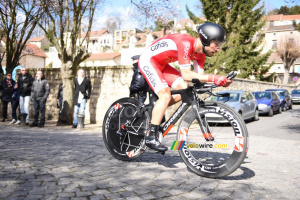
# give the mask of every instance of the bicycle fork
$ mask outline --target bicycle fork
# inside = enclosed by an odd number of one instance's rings
[[[214,137],[212,136],[211,131],[205,116],[204,114],[199,114],[200,111],[199,106],[197,103],[193,103],[192,108],[196,111],[197,115],[198,123],[200,124],[200,128],[204,137],[206,141],[214,141]]]

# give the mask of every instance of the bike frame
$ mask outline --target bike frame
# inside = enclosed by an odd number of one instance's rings
[[[173,114],[169,119],[162,127],[163,132],[163,136],[166,136],[167,134],[170,130],[183,115],[188,109],[191,106],[196,111],[199,124],[202,132],[206,140],[209,139],[209,141],[212,137],[208,126],[204,126],[204,122],[202,118],[204,118],[199,115],[199,108],[205,103],[198,96],[194,86],[190,86],[190,87],[186,89],[180,90],[171,91],[171,95],[173,95],[177,94],[181,95],[182,103]]]
[[[172,115],[164,124],[162,127],[162,130],[163,136],[166,136],[167,134],[176,123],[183,115],[188,109],[191,106],[196,111],[197,115],[198,122],[200,125],[201,130],[205,139],[208,141],[212,141],[213,139],[210,129],[206,122],[205,117],[199,115],[199,108],[205,104],[203,100],[202,100],[198,97],[197,93],[203,93],[207,92],[211,90],[210,88],[198,89],[197,90],[195,86],[200,87],[204,85],[198,81],[198,79],[192,82],[196,85],[192,86],[191,86],[186,89],[178,90],[171,91],[171,95],[179,94],[181,97],[182,103]],[[136,113],[136,114],[132,119],[127,121],[125,124],[125,126],[121,126],[121,132],[126,130],[126,127],[130,126],[138,117],[139,116],[143,116],[140,114],[146,111],[144,110],[148,110],[149,113],[152,113],[152,110],[154,106],[155,100],[157,100],[157,96],[153,95],[152,96],[151,100],[150,98],[150,103],[147,105],[142,107],[140,111]],[[145,135],[145,131],[144,133],[138,133],[138,135]],[[150,107],[152,109],[146,109]]]

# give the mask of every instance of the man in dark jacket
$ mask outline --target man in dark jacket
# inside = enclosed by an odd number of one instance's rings
[[[85,107],[88,99],[90,99],[91,91],[91,83],[89,79],[85,77],[85,72],[83,69],[79,69],[77,75],[78,75],[77,78],[76,77],[74,81],[75,89],[73,98],[74,108],[74,120],[72,128],[77,128],[78,120],[77,116],[78,114],[79,113],[84,115],[85,113]]]
[[[138,66],[138,62],[139,56],[137,55],[132,57],[131,57],[134,63],[133,64],[133,68],[134,74],[133,72],[132,80],[130,86],[130,97],[136,98],[137,99],[141,102],[144,103],[146,99],[148,90],[149,92],[149,87],[145,79],[141,73],[140,72]]]
[[[59,85],[58,94],[57,92],[57,97],[56,102],[57,100],[57,105],[59,106],[59,110],[60,112],[62,108],[63,98],[63,85],[61,82]]]
[[[13,86],[15,83],[15,82],[12,78],[10,73],[8,73],[2,82],[2,97],[3,109],[2,113],[3,117],[2,123],[3,121],[4,123],[7,118],[7,111],[8,103],[12,103],[13,87]]]
[[[44,127],[45,121],[45,107],[47,98],[50,90],[48,81],[44,78],[42,71],[37,71],[36,77],[38,77],[36,79],[33,83],[31,91],[31,98],[33,101],[33,103],[35,110],[34,120],[30,127],[38,126],[39,127]],[[40,119],[40,123],[39,120],[39,114],[41,114]]]
[[[30,124],[29,123],[29,107],[31,91],[32,84],[34,80],[32,76],[28,73],[27,74],[27,70],[24,66],[22,69],[21,67],[21,76],[19,76],[17,84],[15,87],[15,89],[19,88],[20,93],[20,97],[19,101],[21,113],[25,113],[27,114],[26,119],[26,125]]]

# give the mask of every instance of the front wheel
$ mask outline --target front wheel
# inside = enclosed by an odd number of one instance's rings
[[[283,111],[287,111],[288,109],[287,103],[285,102],[283,107]]]
[[[259,111],[256,109],[254,114],[253,121],[258,121],[259,119]]]
[[[179,152],[181,157],[185,163],[192,171],[201,176],[212,178],[219,178],[228,175],[236,170],[242,163],[248,150],[248,132],[244,121],[238,113],[234,109],[223,103],[219,102],[205,102],[205,106],[201,107],[198,114],[195,109],[189,109],[183,117],[179,125],[177,135],[177,141],[183,141],[182,145],[184,145]],[[207,140],[208,135],[213,140]],[[197,118],[199,113],[201,119]],[[200,126],[202,122],[203,127]]]
[[[279,114],[283,113],[282,112],[282,108],[281,105],[278,111]]]
[[[274,115],[273,108],[273,106],[272,108],[271,106],[269,111],[268,116],[272,117]]]

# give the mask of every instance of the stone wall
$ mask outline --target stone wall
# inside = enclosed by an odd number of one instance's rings
[[[114,67],[96,67],[86,68],[86,76],[91,79],[92,89],[91,97],[87,104],[85,122],[88,123],[96,123],[101,126],[106,111],[111,104],[118,99],[124,97],[128,97],[129,93],[129,86],[133,72],[131,66],[116,66]],[[46,119],[51,120],[58,120],[59,109],[56,106],[56,98],[60,81],[60,69],[42,69],[46,78],[49,82],[50,88],[50,94],[47,100],[46,107]],[[229,88],[216,88],[215,91],[226,90],[240,90],[257,91],[261,91],[272,88],[285,88],[289,90],[294,89],[294,86],[290,86],[250,80],[240,79],[236,79]],[[33,119],[34,108],[31,102],[30,111],[30,118]],[[167,118],[170,114],[177,106],[173,106],[166,112]],[[30,69],[29,73],[34,75],[38,69]],[[2,108],[0,111],[2,114]]]

